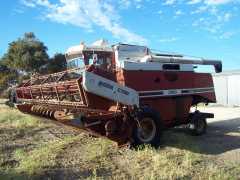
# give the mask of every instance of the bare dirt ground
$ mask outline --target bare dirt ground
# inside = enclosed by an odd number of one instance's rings
[[[164,132],[162,138],[162,144],[159,149],[154,149],[148,146],[140,148],[142,150],[134,150],[126,148],[117,148],[113,142],[104,139],[91,137],[85,134],[49,120],[28,115],[22,114],[15,109],[11,109],[3,104],[0,107],[0,179],[55,179],[59,180],[64,179],[166,179],[240,179],[240,108],[212,107],[202,107],[198,110],[205,112],[210,112],[215,114],[215,119],[208,119],[208,127],[207,134],[199,137],[193,137],[188,134],[185,128],[175,128]]]
[[[208,107],[202,107],[198,110],[205,112],[214,113],[215,117],[214,119],[208,119],[208,127],[207,134],[198,139],[196,143],[200,143],[200,147],[202,152],[210,155],[216,155],[215,157],[220,160],[228,162],[236,163],[240,163],[240,107],[223,107],[212,106]]]

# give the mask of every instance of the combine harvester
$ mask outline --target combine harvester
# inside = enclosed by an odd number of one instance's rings
[[[187,124],[193,135],[200,135],[206,132],[206,118],[213,118],[213,114],[198,112],[200,111],[190,112],[191,107],[195,106],[200,103],[212,103],[216,102],[214,87],[211,74],[194,72],[196,65],[210,65],[214,66],[217,73],[222,71],[222,65],[221,61],[216,61],[199,58],[189,58],[179,54],[153,53],[149,48],[142,46],[123,44],[108,46],[105,41],[101,40],[90,46],[83,44],[69,48],[66,53],[66,58],[68,70],[62,72],[41,76],[35,76],[19,85],[16,89],[17,98],[18,102],[17,106],[20,111],[46,117],[57,120],[67,125],[86,130],[92,134],[97,136],[106,137],[118,143],[119,146],[129,143],[134,146],[146,143],[154,146],[158,146],[160,142],[160,135],[164,129],[180,125]]]

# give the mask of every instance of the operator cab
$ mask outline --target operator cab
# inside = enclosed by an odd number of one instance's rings
[[[103,70],[107,70],[108,71],[112,69],[113,65],[112,58],[113,60],[113,51],[111,47],[106,46],[106,42],[100,41],[101,42],[96,41],[92,46],[87,46],[83,43],[77,46],[74,46],[68,49],[65,55],[67,62],[67,68],[70,69],[83,69],[93,64],[97,67]]]

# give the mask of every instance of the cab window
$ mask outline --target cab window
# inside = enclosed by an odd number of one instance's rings
[[[84,68],[84,65],[85,67],[84,61],[82,57],[77,57],[79,58],[76,58],[68,60],[67,64],[67,68],[69,69],[78,68]]]
[[[84,56],[84,59],[87,65],[95,64],[98,67],[104,70],[110,71],[112,67],[112,53],[106,52],[86,52]]]

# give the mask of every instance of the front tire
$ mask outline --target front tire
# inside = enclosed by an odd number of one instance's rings
[[[133,141],[134,141],[132,145],[135,147],[142,144],[149,144],[155,147],[158,147],[160,144],[160,138],[162,131],[162,125],[160,120],[160,116],[158,112],[153,110],[150,108],[144,108],[138,115],[136,125],[133,132]]]

